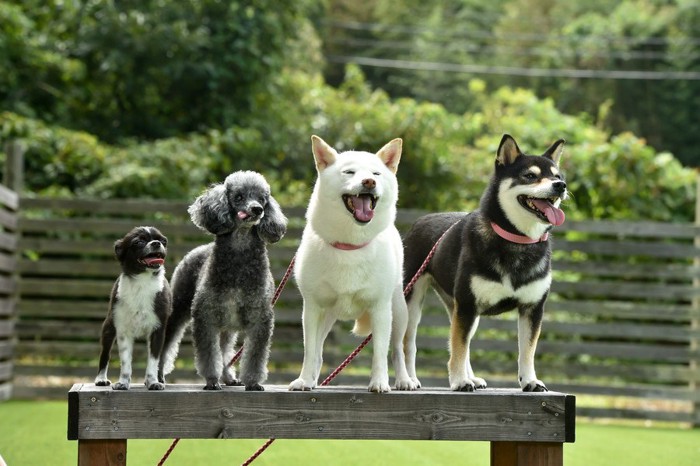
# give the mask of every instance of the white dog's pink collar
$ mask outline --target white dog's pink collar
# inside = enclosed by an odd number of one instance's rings
[[[499,236],[508,241],[520,244],[532,244],[547,241],[550,233],[546,232],[538,239],[533,239],[527,236],[514,234],[507,231],[502,228],[494,222],[490,222],[493,229]]]
[[[364,243],[360,244],[355,244],[339,242],[334,242],[329,244],[337,249],[349,251],[361,249],[369,244],[369,242]]]

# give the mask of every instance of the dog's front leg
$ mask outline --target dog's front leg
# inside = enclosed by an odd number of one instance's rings
[[[133,337],[118,336],[117,340],[120,358],[120,381],[112,385],[113,390],[128,390],[130,386],[130,382],[132,373],[132,362],[134,341]]]
[[[288,389],[293,391],[306,390],[310,390],[316,387],[321,360],[321,353],[323,345],[323,339],[322,324],[325,319],[324,314],[320,306],[308,302],[304,300],[302,316],[303,335],[304,343],[304,353],[302,367],[299,378],[291,382]]]
[[[385,393],[390,391],[388,372],[388,358],[389,346],[391,338],[392,316],[391,308],[388,306],[380,307],[377,303],[375,309],[371,312],[370,316],[373,338],[373,353],[371,377],[368,390],[372,392]]]
[[[223,360],[220,348],[220,330],[212,326],[210,322],[196,314],[193,320],[193,338],[195,358],[195,364],[198,374],[206,380],[205,390],[222,390],[219,381]],[[210,315],[207,312],[203,312],[204,315]]]
[[[537,378],[535,370],[534,361],[537,343],[540,333],[544,307],[544,299],[534,308],[520,310],[518,321],[518,345],[519,349],[518,366],[518,376],[520,385],[523,391],[528,392],[541,392],[548,391],[544,383]]]
[[[162,356],[162,350],[165,331],[164,327],[162,326],[153,332],[147,342],[148,350],[148,356],[145,380],[144,385],[150,390],[164,390],[165,384],[159,381],[158,375],[160,359]]]

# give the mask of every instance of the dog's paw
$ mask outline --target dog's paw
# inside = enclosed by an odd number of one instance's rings
[[[255,383],[254,384],[245,386],[245,391],[264,391],[264,387],[262,385]]]
[[[476,389],[483,389],[487,388],[487,384],[485,380],[482,378],[476,377],[474,377],[471,379]]]
[[[403,391],[413,391],[420,387],[414,380],[410,378],[404,379],[396,379],[395,384],[395,389]]]
[[[112,387],[113,390],[129,390],[130,384],[128,383],[116,382],[118,383],[113,384]]]
[[[94,384],[97,386],[109,386],[111,385],[111,381],[108,379],[98,379],[100,380],[95,380]]]
[[[155,382],[149,384],[148,382],[144,384],[146,386],[148,390],[159,391],[161,391],[165,389],[165,383]]]
[[[305,382],[303,379],[299,378],[290,383],[289,388],[290,391],[309,391],[316,387],[315,386],[314,384]]]
[[[522,383],[522,388],[523,392],[547,392],[548,390],[544,383],[541,381],[536,379],[527,383]]]
[[[222,390],[222,388],[218,381],[213,381],[215,382],[207,382],[207,384],[202,388],[205,390]]]
[[[379,381],[371,380],[368,389],[369,392],[380,393],[387,393],[391,391],[390,386],[388,382],[383,380]]]

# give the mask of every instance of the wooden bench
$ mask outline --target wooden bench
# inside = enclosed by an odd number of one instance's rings
[[[362,387],[323,387],[309,392],[289,392],[286,386],[266,386],[265,392],[246,392],[242,387],[226,387],[221,391],[203,391],[200,385],[180,384],[168,385],[164,392],[150,392],[138,383],[128,392],[87,384],[74,384],[69,393],[68,440],[78,440],[78,465],[125,465],[127,439],[159,439],[168,438],[201,439],[223,438],[232,439],[363,439],[491,441],[491,466],[554,466],[563,464],[563,443],[575,441],[575,397],[557,392],[529,393],[508,389],[488,389],[470,393],[458,393],[442,388],[424,388],[415,392],[394,391],[380,395],[368,392]]]

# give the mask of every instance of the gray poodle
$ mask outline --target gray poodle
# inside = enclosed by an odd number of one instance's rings
[[[262,175],[251,171],[238,171],[229,175],[222,184],[214,185],[197,198],[188,210],[194,225],[216,236],[215,241],[191,250],[175,268],[171,282],[173,293],[173,312],[168,321],[159,373],[160,380],[164,382],[164,375],[172,371],[180,343],[191,316],[197,373],[206,380],[205,390],[221,390],[220,382],[229,385],[244,385],[246,390],[263,390],[262,383],[267,379],[267,365],[274,321],[271,302],[274,290],[274,282],[270,270],[266,244],[278,242],[286,232],[287,220],[276,201],[270,194],[270,187]],[[229,366],[239,330],[245,334],[244,347],[240,370],[240,379],[236,378],[234,369]]]

